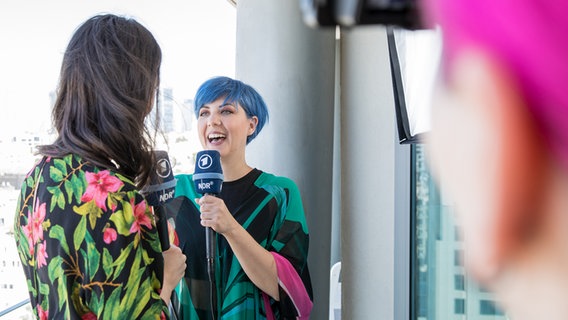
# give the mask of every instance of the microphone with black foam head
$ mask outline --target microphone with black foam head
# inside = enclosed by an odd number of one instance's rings
[[[215,150],[205,150],[197,153],[196,158],[195,170],[193,176],[194,185],[197,192],[203,195],[210,195],[217,196],[220,194],[224,177],[223,176],[219,152]],[[210,276],[212,276],[214,271],[214,265],[215,243],[214,231],[210,227],[206,227],[206,256],[208,264],[208,271]]]
[[[172,167],[168,155],[165,151],[157,150],[159,151],[154,151],[156,161],[151,179],[150,184],[141,190],[141,194],[144,195],[149,205],[153,207],[155,216],[159,239],[162,247],[162,251],[167,251],[170,247],[167,217],[164,206],[168,202],[174,198],[175,192],[175,188],[177,181],[174,177]]]

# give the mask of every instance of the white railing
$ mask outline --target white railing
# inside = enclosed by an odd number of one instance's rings
[[[29,298],[17,303],[10,307],[4,310],[0,310],[0,318],[12,312],[17,310],[22,307],[28,306],[30,304],[30,300]],[[31,319],[33,315],[31,313],[30,315],[30,319]]]

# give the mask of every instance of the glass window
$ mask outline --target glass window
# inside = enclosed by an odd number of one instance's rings
[[[413,191],[411,195],[413,212],[411,217],[412,237],[411,241],[413,249],[411,256],[411,295],[412,299],[411,310],[411,319],[418,320],[458,319],[463,320],[504,320],[509,318],[496,306],[494,295],[480,286],[468,277],[462,261],[465,248],[459,236],[460,228],[452,218],[454,207],[451,200],[436,185],[432,179],[425,157],[425,144],[415,144],[411,146],[413,167],[412,178]]]
[[[460,274],[456,274],[454,277],[454,286],[455,290],[462,291],[466,290],[465,289],[465,279],[464,275]]]
[[[461,250],[455,250],[454,253],[454,265],[457,266],[461,266],[462,264],[461,258],[462,254]]]
[[[481,315],[503,315],[503,312],[499,309],[497,307],[493,301],[487,300],[481,300],[480,303],[480,311],[479,311]]]
[[[454,313],[457,314],[465,314],[465,300],[463,299],[454,299]]]

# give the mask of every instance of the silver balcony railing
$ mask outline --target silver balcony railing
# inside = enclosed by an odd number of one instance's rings
[[[29,298],[22,301],[11,306],[4,310],[0,310],[0,318],[3,319],[13,319],[11,318],[5,318],[3,317],[14,312],[17,310],[30,304],[30,300]],[[30,313],[29,315],[31,320],[33,317],[33,313],[32,315],[30,311]]]

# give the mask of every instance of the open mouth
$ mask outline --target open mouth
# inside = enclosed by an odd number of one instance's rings
[[[227,137],[223,134],[215,133],[214,134],[210,134],[208,137],[208,139],[210,143],[214,143],[219,142],[225,139]]]

